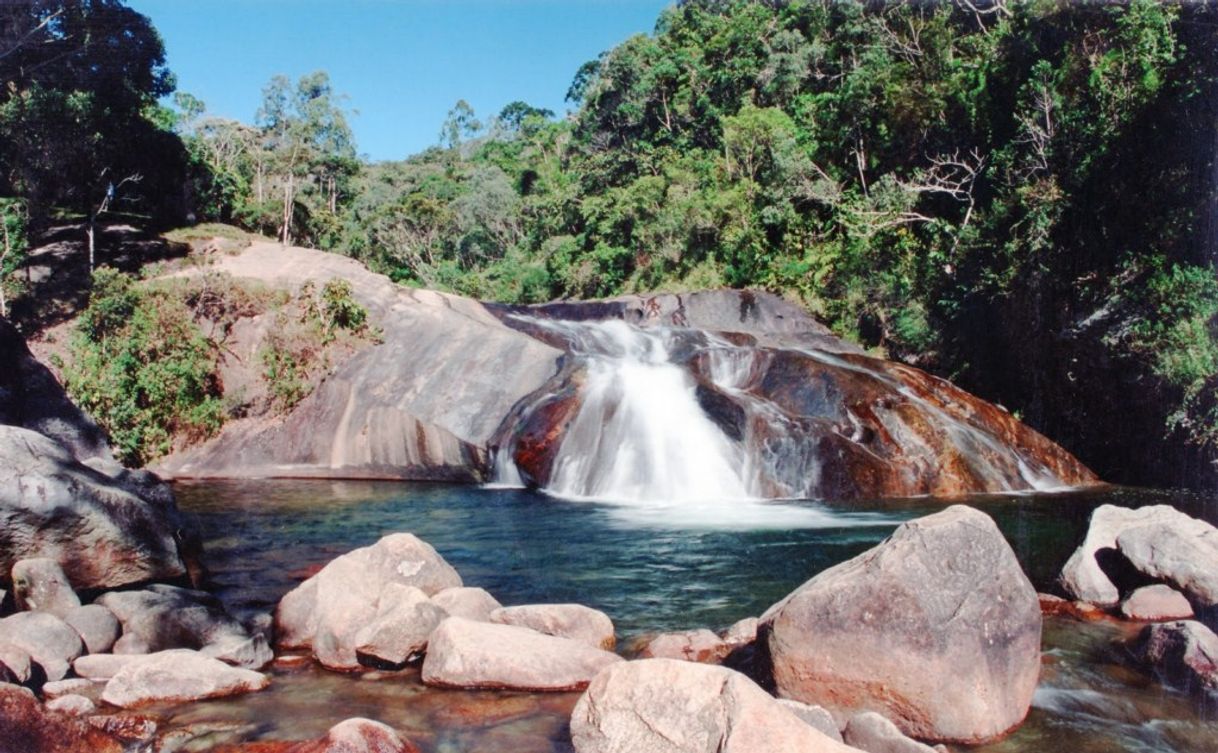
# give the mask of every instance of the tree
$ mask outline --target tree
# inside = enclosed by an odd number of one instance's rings
[[[449,112],[442,126],[439,137],[441,145],[450,150],[457,150],[462,143],[475,137],[482,129],[482,123],[477,118],[471,105],[463,99],[460,99]]]

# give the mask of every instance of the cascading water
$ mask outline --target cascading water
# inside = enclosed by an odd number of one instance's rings
[[[546,322],[542,325],[567,336],[574,354],[587,360],[587,376],[582,403],[561,444],[546,491],[562,497],[638,501],[659,500],[668,502],[745,499],[753,497],[742,476],[743,453],[706,415],[696,399],[694,380],[688,371],[671,361],[669,330],[643,330],[618,320],[590,323]]]

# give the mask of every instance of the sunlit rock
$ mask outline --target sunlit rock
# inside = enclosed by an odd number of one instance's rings
[[[1163,583],[1137,589],[1123,600],[1120,607],[1121,614],[1130,620],[1151,621],[1182,620],[1193,618],[1193,610],[1187,598],[1178,591]]]
[[[846,743],[867,753],[938,753],[935,749],[910,738],[904,734],[889,720],[876,712],[862,712],[851,717],[843,731],[843,738]]]
[[[653,658],[673,659],[704,663],[719,663],[732,651],[732,645],[708,629],[700,628],[691,630],[657,634],[645,640],[638,652],[638,657],[642,659]]]
[[[492,595],[482,588],[474,587],[455,587],[443,589],[431,597],[432,601],[450,615],[485,622],[490,620],[490,615],[502,606]]]
[[[59,618],[45,612],[21,612],[0,620],[0,644],[8,644],[26,653],[45,673],[45,680],[59,680],[65,677],[73,660],[84,653],[85,648],[79,634]]]
[[[420,588],[390,582],[381,590],[375,618],[354,636],[358,661],[370,666],[389,668],[399,668],[421,655],[433,630],[448,616],[447,612],[432,602]]]
[[[528,628],[547,635],[572,639],[600,649],[612,650],[615,644],[615,633],[613,624],[609,617],[602,612],[579,604],[539,604],[515,606],[498,609],[490,615],[490,622]]]
[[[101,699],[112,705],[127,708],[153,702],[182,702],[247,693],[265,688],[271,682],[267,676],[250,670],[234,667],[195,651],[183,649],[174,649],[144,656],[122,667],[107,683]]]
[[[110,651],[123,632],[121,624],[110,610],[98,604],[90,604],[77,607],[68,611],[63,617],[64,621],[80,635],[85,644],[88,653],[101,653]]]

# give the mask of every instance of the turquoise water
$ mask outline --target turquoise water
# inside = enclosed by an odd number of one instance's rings
[[[660,507],[563,501],[528,491],[377,482],[261,481],[184,484],[177,486],[180,507],[203,536],[212,589],[239,615],[270,611],[285,592],[334,557],[393,531],[411,531],[433,545],[462,575],[467,584],[484,587],[505,604],[575,601],[599,608],[613,617],[621,645],[646,632],[697,627],[722,628],[743,617],[756,615],[816,573],[880,542],[901,521],[941,509],[947,502],[931,499],[891,500],[840,507],[811,502]],[[339,675],[308,666],[274,669],[271,690],[241,698],[162,710],[172,726],[217,729],[212,739],[309,739],[347,716],[367,716],[394,725],[426,751],[512,750],[527,753],[568,750],[566,719],[577,696],[433,691],[418,683],[417,671]],[[1116,622],[1088,624],[1056,617],[1046,622],[1044,677],[1028,722],[1014,735],[984,751],[1168,751],[1208,753],[1218,749],[1218,727],[1213,713],[1125,668],[1113,644],[1137,630]],[[965,501],[995,517],[1038,589],[1045,590],[1083,534],[1091,509],[1105,501],[1132,507],[1167,502],[1212,521],[1218,519],[1218,503],[1196,495],[1111,488],[1080,493],[973,497]]]

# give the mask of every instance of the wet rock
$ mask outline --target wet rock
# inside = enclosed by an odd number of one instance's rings
[[[733,646],[708,629],[698,629],[658,634],[646,640],[638,652],[638,657],[643,659],[654,658],[662,658],[704,663],[719,663],[732,651]]]
[[[972,743],[995,739],[1021,722],[1028,710],[1040,671],[1041,616],[1037,596],[1005,539],[988,516],[959,504],[936,514],[902,524],[889,539],[863,554],[817,575],[763,615],[760,643],[768,655],[779,695],[828,708],[840,722],[861,711],[876,711],[893,721],[905,734],[925,740]]]
[[[1169,583],[1188,597],[1200,614],[1218,613],[1218,529],[1208,523],[1180,513],[1124,530],[1117,535],[1117,548],[1133,567],[1146,576]]]
[[[727,628],[722,635],[723,641],[733,647],[750,644],[756,641],[759,624],[759,619],[755,617],[749,617],[738,621]]]
[[[107,714],[90,716],[86,718],[87,723],[95,728],[124,741],[127,747],[141,748],[152,741],[156,735],[159,725],[153,720],[145,717],[124,715],[112,715]]]
[[[841,733],[831,713],[822,707],[803,703],[788,699],[778,699],[779,704],[798,718],[816,729],[829,738],[837,742],[844,742]]]
[[[40,666],[45,673],[45,679],[51,681],[63,679],[69,670],[71,662],[84,652],[84,644],[76,632],[59,618],[45,612],[22,612],[0,620],[0,644],[9,644],[27,653],[34,662]]]
[[[182,702],[247,693],[265,688],[271,682],[265,675],[249,670],[234,667],[195,651],[176,649],[148,655],[121,668],[108,682],[102,694],[102,700],[113,705],[126,708],[152,702]]]
[[[597,674],[571,714],[571,733],[576,753],[624,753],[631,750],[652,753],[758,753],[762,751],[780,751],[794,753],[842,753],[853,750],[823,734],[794,715],[744,675],[725,668],[667,659],[648,659],[611,665]]]
[[[356,653],[360,663],[380,668],[396,669],[421,656],[431,633],[448,614],[432,602],[421,589],[390,582],[381,592],[376,615],[373,621],[355,635]]]
[[[110,610],[98,604],[90,604],[77,607],[68,611],[63,617],[64,621],[75,630],[82,639],[88,653],[104,653],[110,651],[122,633],[122,628],[118,620]]]
[[[867,753],[937,753],[936,749],[907,737],[890,721],[876,712],[864,712],[851,717],[843,732],[843,739],[849,745]]]
[[[1120,612],[1128,619],[1143,621],[1187,620],[1193,617],[1193,609],[1186,597],[1168,585],[1158,584],[1137,589],[1121,602]]]
[[[417,587],[429,595],[461,584],[460,576],[431,546],[411,534],[399,533],[386,536],[373,545],[354,550],[331,561],[319,572],[283,597],[276,610],[276,625],[279,644],[285,648],[310,648],[321,663],[329,668],[351,670],[359,667],[356,635],[375,619],[382,593],[391,584]]]
[[[1197,620],[1153,624],[1145,627],[1133,644],[1131,654],[1136,662],[1156,675],[1163,684],[1191,693],[1218,700],[1218,635]]]
[[[49,711],[70,716],[83,716],[93,713],[96,709],[94,702],[84,696],[73,694],[66,694],[48,701],[44,707]]]
[[[41,692],[44,699],[52,699],[66,695],[87,693],[93,688],[94,683],[88,679],[78,678],[73,678],[44,683]]]
[[[613,624],[609,617],[602,612],[579,604],[541,604],[509,607],[498,609],[489,616],[491,622],[528,628],[543,634],[575,640],[599,649],[612,650],[615,644],[615,633]]]
[[[490,594],[482,588],[474,587],[455,587],[442,589],[431,597],[432,601],[452,616],[485,622],[489,622],[491,613],[503,606]]]
[[[1093,621],[1102,619],[1108,615],[1100,608],[1087,602],[1079,601],[1071,601],[1055,595],[1039,593],[1038,597],[1040,610],[1044,616],[1066,616],[1085,621]]]
[[[200,650],[209,655],[237,666],[255,669],[265,666],[274,656],[263,636],[251,635],[244,626],[229,614],[219,599],[208,593],[161,584],[155,584],[144,590],[106,593],[95,602],[112,612],[122,625],[122,634],[112,648],[115,654],[145,654],[178,648]]]
[[[313,746],[303,747],[298,753],[417,753],[418,749],[408,741],[402,739],[395,730],[385,724],[365,718],[352,718],[339,723],[329,730],[326,737]]]
[[[11,577],[16,605],[21,610],[47,612],[63,619],[69,611],[80,606],[81,602],[69,582],[58,562],[48,558],[32,558],[18,561],[13,565]]]
[[[545,635],[522,627],[484,623],[458,618],[448,618],[431,635],[422,670],[422,681],[431,686],[476,689],[504,689],[542,691],[570,691],[583,689],[597,672],[607,665],[621,661],[620,657],[573,640]]]
[[[90,725],[64,715],[48,713],[28,689],[0,683],[0,749],[7,753],[124,753],[124,747],[118,739]]]
[[[1126,579],[1137,574],[1128,572],[1129,568],[1116,549],[1118,536],[1126,530],[1151,523],[1170,521],[1188,517],[1166,504],[1132,509],[1107,504],[1096,508],[1092,515],[1086,536],[1063,568],[1059,581],[1066,593],[1073,598],[1105,607],[1115,607],[1120,601],[1120,586],[1130,585]],[[1113,583],[1114,576],[1120,581],[1127,582]]]
[[[136,582],[179,577],[187,573],[174,535],[181,527],[175,507],[144,500],[116,480],[76,461],[66,447],[40,434],[16,427],[0,425],[0,579],[6,581],[16,561],[53,555],[76,590],[115,587]]]
[[[141,660],[145,655],[127,654],[89,654],[75,659],[72,663],[73,671],[82,678],[97,681],[109,680],[123,668]]]

